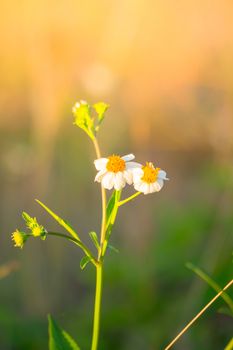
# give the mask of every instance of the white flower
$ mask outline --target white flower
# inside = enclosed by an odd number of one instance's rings
[[[133,170],[142,166],[135,162],[130,162],[136,157],[132,154],[121,157],[118,155],[112,155],[107,158],[100,158],[94,161],[95,166],[98,171],[94,181],[100,182],[104,188],[111,190],[113,187],[117,190],[120,190],[125,187],[126,183],[130,185],[133,183]]]
[[[146,165],[139,168],[133,170],[133,176],[134,188],[138,191],[147,194],[160,191],[162,189],[164,182],[164,180],[169,180],[166,176],[166,172],[162,170],[159,168],[155,168],[151,162],[147,163],[146,164]]]

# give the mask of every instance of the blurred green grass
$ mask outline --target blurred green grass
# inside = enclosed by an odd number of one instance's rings
[[[119,212],[118,221],[112,237],[112,242],[120,251],[119,255],[110,251],[106,259],[102,319],[101,349],[121,350],[142,349],[162,349],[214,294],[213,290],[184,266],[189,260],[204,269],[222,286],[232,277],[232,236],[233,218],[231,205],[233,190],[233,170],[230,162],[222,162],[206,154],[192,153],[192,160],[189,154],[178,152],[156,152],[151,149],[150,159],[159,159],[171,179],[160,193],[149,196],[141,196]],[[50,237],[45,242],[35,241],[28,242],[22,251],[14,249],[10,240],[10,233],[17,226],[22,227],[23,223],[20,219],[20,212],[25,209],[47,227],[56,229],[56,225],[33,201],[33,197],[38,197],[74,224],[82,234],[83,239],[88,242],[88,230],[98,230],[100,209],[98,185],[93,183],[94,171],[92,163],[91,148],[82,135],[77,137],[77,130],[68,127],[58,139],[53,155],[48,181],[41,187],[40,173],[19,174],[9,173],[9,169],[2,170],[1,233],[1,263],[11,258],[18,259],[21,268],[0,282],[0,336],[1,348],[5,350],[36,350],[47,348],[47,313],[53,314],[59,322],[79,343],[82,349],[89,349],[92,324],[92,312],[94,293],[94,271],[90,265],[85,271],[80,271],[79,264],[81,254],[74,246]],[[219,299],[176,345],[177,349],[193,349],[217,350],[223,347],[231,337],[232,321],[228,316],[218,313],[218,309],[225,304]],[[5,145],[10,145],[7,136]],[[145,158],[146,151],[139,156]],[[120,146],[124,149],[126,140]]]

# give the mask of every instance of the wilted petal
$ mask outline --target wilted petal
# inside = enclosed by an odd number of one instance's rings
[[[126,162],[128,162],[134,159],[136,157],[132,154],[130,154],[120,157]]]
[[[166,180],[170,180],[166,177],[166,172],[162,170],[159,170],[158,175],[158,179]]]

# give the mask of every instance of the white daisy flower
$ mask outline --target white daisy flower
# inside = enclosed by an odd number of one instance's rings
[[[118,155],[112,155],[107,158],[100,158],[94,161],[95,166],[98,171],[94,181],[100,182],[104,188],[110,190],[114,187],[115,190],[120,190],[125,187],[126,183],[130,185],[133,183],[133,170],[142,166],[138,163],[130,161],[136,157],[132,154],[128,154],[128,155],[121,157]]]
[[[164,180],[169,180],[166,176],[166,172],[157,167],[155,168],[152,162],[147,162],[146,165],[139,168],[133,170],[133,176],[134,188],[138,191],[147,194],[160,191],[162,189],[164,182]]]

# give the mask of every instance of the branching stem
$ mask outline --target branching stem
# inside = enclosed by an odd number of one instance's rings
[[[47,232],[47,235],[56,236],[64,238],[74,243],[80,247],[91,260],[91,261],[95,266],[99,265],[97,260],[94,257],[88,248],[80,241],[75,238],[65,234],[54,232]]]
[[[118,206],[121,206],[132,200],[137,197],[137,196],[141,194],[141,192],[137,192],[135,193],[131,196],[119,202],[118,201]]]

